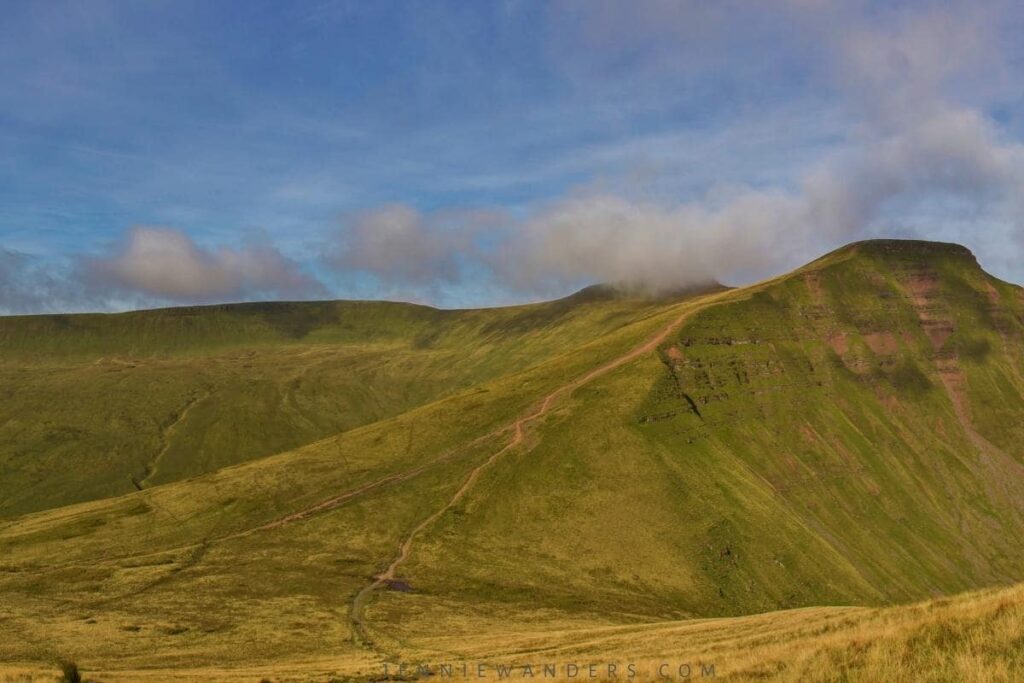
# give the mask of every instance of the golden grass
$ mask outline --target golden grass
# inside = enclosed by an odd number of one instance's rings
[[[829,681],[1024,681],[1024,584],[1007,588],[986,590],[908,605],[881,608],[825,607],[781,611],[744,617],[551,630],[502,631],[496,624],[489,633],[476,623],[477,634],[469,638],[463,633],[410,642],[398,659],[413,665],[418,662],[445,663],[444,652],[460,654],[454,661],[483,662],[495,678],[498,665],[532,665],[534,673],[542,672],[544,664],[557,664],[557,675],[547,680],[616,680],[608,674],[608,664],[616,665],[619,679],[633,663],[638,680],[660,679],[659,669],[677,680],[679,665],[689,665],[691,679],[701,678],[702,667],[714,665],[715,678],[730,680]],[[520,667],[510,678],[528,680]],[[420,660],[416,649],[421,646],[431,654]],[[575,677],[566,668],[569,663],[579,668]],[[591,678],[590,664],[597,675]]]
[[[628,678],[631,663],[637,680],[681,679],[679,667],[689,665],[690,679],[709,678],[712,665],[716,680],[825,681],[1016,681],[1024,679],[1024,584],[1020,585],[888,608],[824,607],[782,611],[744,617],[588,627],[551,618],[531,630],[509,631],[498,618],[486,626],[478,622],[476,635],[437,636],[406,644],[400,656],[387,667],[395,679],[400,661],[406,678],[415,678],[418,665],[431,668],[433,681],[450,678],[438,667],[449,663],[453,680],[478,679],[481,665],[486,679],[529,680],[522,667],[533,666],[534,680],[614,680]],[[134,681],[289,681],[382,679],[385,666],[368,653],[277,661],[249,666],[84,671],[85,677],[106,683]],[[0,681],[59,681],[57,669],[15,663],[0,665]],[[555,666],[555,676],[544,676],[544,664]],[[512,669],[508,676],[499,676],[499,667]],[[609,665],[616,666],[615,675],[609,675]],[[447,621],[439,626],[458,626]]]

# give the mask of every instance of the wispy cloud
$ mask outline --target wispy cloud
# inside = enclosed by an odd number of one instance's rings
[[[23,5],[7,13],[0,34],[7,49],[0,58],[0,243],[11,253],[2,272],[9,309],[30,310],[65,305],[109,307],[256,297],[388,296],[470,306],[557,294],[595,280],[642,281],[659,288],[710,277],[736,283],[778,272],[847,241],[883,233],[963,240],[1003,277],[1024,279],[1021,136],[1024,132],[1022,10],[1011,3],[933,3],[678,1],[472,4],[451,2],[324,5],[314,12],[273,4],[246,16],[247,42],[223,39],[224,6],[188,2],[130,7],[97,0],[60,5]],[[52,306],[20,284],[34,279]]]
[[[137,227],[131,230],[111,254],[100,257],[84,258],[81,263],[90,282],[114,289],[140,293],[171,301],[211,301],[259,296],[280,297],[301,297],[324,296],[326,291],[322,284],[301,270],[299,266],[267,243],[236,247],[221,247],[213,251],[200,248],[183,232],[171,228]]]
[[[768,275],[848,241],[894,232],[942,237],[943,226],[928,206],[951,198],[974,207],[976,230],[959,236],[996,258],[1008,248],[989,241],[991,224],[1010,225],[1024,247],[1024,147],[1008,136],[985,110],[985,82],[1001,76],[1005,67],[997,32],[998,15],[985,8],[966,5],[916,12],[898,11],[839,24],[828,7],[798,7],[799,17],[822,28],[822,40],[828,42],[827,75],[852,126],[790,181],[774,185],[714,184],[698,197],[677,201],[626,194],[599,184],[577,190],[564,198],[539,205],[526,216],[505,226],[489,249],[450,243],[421,223],[416,240],[397,240],[388,247],[388,258],[397,263],[414,259],[417,252],[426,252],[417,279],[451,279],[453,272],[421,245],[427,242],[482,261],[499,280],[518,291],[548,291],[594,280],[625,282],[663,288],[715,278],[735,282]],[[702,21],[720,21],[696,11],[692,23],[671,21],[686,3],[654,6],[667,14],[665,23],[645,27],[663,39],[686,40]],[[620,41],[617,33],[600,29],[615,17],[603,16],[592,31],[594,40]],[[618,5],[597,3],[595,12],[616,15]],[[915,225],[914,216],[927,217]]]
[[[324,298],[330,296],[327,288],[297,263],[283,255],[264,239],[257,239],[245,245],[204,249],[179,229],[136,226],[100,254],[80,254],[58,263],[22,252],[0,248],[0,313],[113,310],[180,303],[203,303],[275,298]]]
[[[475,241],[488,220],[499,220],[494,216],[473,212],[457,212],[428,216],[407,205],[392,204],[358,215],[338,233],[339,243],[329,249],[325,259],[328,265],[340,270],[360,271],[374,275],[384,281],[417,285],[456,281],[462,276],[461,260],[475,258]]]
[[[80,310],[89,298],[80,287],[72,286],[64,274],[52,264],[35,256],[9,249],[0,248],[0,314],[17,314],[50,311]]]

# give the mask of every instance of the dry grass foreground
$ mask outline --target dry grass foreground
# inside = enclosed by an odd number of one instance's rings
[[[488,655],[461,660],[409,660],[400,674],[396,664],[389,665],[390,679],[479,680],[495,680],[607,681],[629,679],[631,663],[637,680],[719,680],[838,681],[955,681],[980,682],[1024,680],[1024,584],[894,607],[882,608],[831,607],[790,610],[745,617],[693,620],[641,625],[569,630],[559,633],[482,633],[473,643],[474,651]],[[83,671],[83,679],[111,683],[135,681],[321,681],[346,680],[366,662],[325,657],[316,660],[280,662],[267,666],[165,670]],[[60,670],[10,664],[0,666],[1,681],[61,681]],[[430,644],[440,650],[450,645],[440,636]],[[540,649],[523,650],[540,639],[546,644]],[[543,664],[555,665],[554,676]],[[374,679],[385,679],[383,667]]]

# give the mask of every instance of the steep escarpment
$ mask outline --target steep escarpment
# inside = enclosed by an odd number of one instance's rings
[[[730,453],[770,488],[773,504],[797,516],[807,529],[848,560],[859,576],[888,599],[900,599],[1019,579],[1024,573],[1024,441],[1024,331],[1021,290],[984,273],[966,248],[934,243],[877,241],[851,245],[782,280],[754,289],[746,299],[707,310],[694,317],[662,355],[664,372],[637,417],[642,429],[684,457],[687,451]],[[750,525],[738,517],[730,521],[739,528]],[[732,546],[743,555],[739,540]]]
[[[1020,289],[984,274],[968,250],[954,245],[883,241],[851,245],[777,280],[708,299],[650,356],[581,388],[528,439],[528,452],[508,457],[425,537],[405,568],[407,579],[427,596],[489,604],[538,604],[569,611],[606,614],[623,610],[653,618],[730,615],[822,604],[882,604],[1020,580],[1024,575],[1024,453],[1020,446],[1024,421],[1024,330]],[[411,605],[433,604],[424,595],[383,597],[378,620],[395,621]]]

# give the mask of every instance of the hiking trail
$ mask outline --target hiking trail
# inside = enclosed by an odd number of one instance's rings
[[[472,470],[448,502],[417,525],[405,538],[399,546],[399,552],[383,572],[375,576],[373,581],[362,588],[353,599],[349,615],[350,622],[356,644],[375,649],[364,624],[363,610],[375,591],[396,579],[398,569],[410,556],[416,538],[459,502],[469,492],[485,470],[509,451],[523,443],[527,425],[545,416],[559,397],[570,394],[577,388],[654,350],[697,309],[688,308],[652,337],[626,353],[553,390],[545,396],[534,411],[518,418],[511,424],[488,435],[500,434],[511,429],[513,435],[509,442]]]

